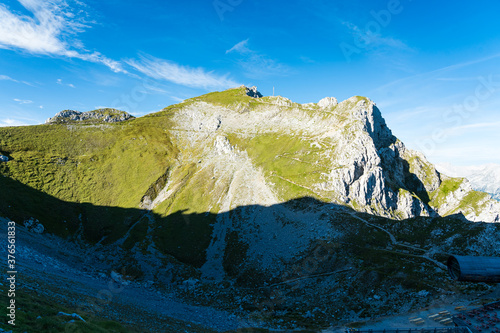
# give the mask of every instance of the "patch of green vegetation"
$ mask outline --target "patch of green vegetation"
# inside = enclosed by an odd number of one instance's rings
[[[274,184],[280,198],[284,200],[289,200],[301,197],[309,196],[318,197],[317,193],[310,187],[322,181],[323,174],[330,170],[325,164],[320,154],[326,151],[335,148],[331,147],[326,149],[313,147],[312,142],[299,136],[285,135],[274,133],[266,133],[248,139],[234,134],[229,134],[228,138],[232,145],[236,146],[240,149],[246,151],[257,167],[262,168],[268,181]],[[273,146],[273,150],[268,148]]]
[[[153,239],[159,250],[164,253],[168,253],[180,261],[199,268],[205,263],[206,257],[206,251],[210,243],[213,229],[212,226],[215,222],[217,217],[215,214],[197,214],[195,213],[189,214],[184,211],[179,211],[170,214],[159,221],[157,227],[152,231]]]
[[[227,106],[238,104],[247,104],[258,101],[258,99],[251,97],[246,94],[246,88],[242,86],[243,87],[234,88],[219,92],[213,92],[197,97],[187,100],[190,101],[201,101],[209,103],[216,105]]]
[[[443,180],[439,188],[434,191],[430,193],[430,197],[431,201],[428,203],[433,207],[439,207],[445,203],[445,199],[450,193],[454,192],[459,189],[460,185],[463,183],[464,179],[462,178],[449,178],[444,180]]]
[[[125,115],[129,114],[127,112],[111,108],[102,108],[91,111],[92,112],[94,112],[100,114],[104,116],[116,116]]]
[[[171,126],[170,113],[157,116],[134,119],[126,122],[103,125],[45,125],[22,127],[0,128],[0,151],[10,157],[9,163],[0,163],[0,213],[20,223],[31,217],[39,219],[47,231],[65,237],[73,235],[82,225],[84,235],[90,242],[96,242],[108,235],[107,241],[113,241],[124,235],[130,226],[141,218],[145,211],[137,209],[144,195],[150,194],[155,187],[175,160],[178,150],[170,140],[169,130]]]
[[[407,160],[409,167],[409,172],[418,176],[423,183],[426,188],[430,187],[437,177],[435,169],[433,165],[424,161],[419,157],[415,155],[411,155]]]
[[[488,194],[483,192],[475,191],[471,191],[460,201],[459,206],[452,210],[448,212],[447,215],[455,214],[461,212],[467,213],[470,212],[474,212],[476,215],[481,213],[484,203],[488,196]],[[445,198],[451,193],[459,189],[465,179],[463,178],[446,178],[442,183],[438,189],[431,193],[431,200],[429,204],[433,207],[439,207],[445,203]]]
[[[58,316],[58,312],[62,312],[71,314],[76,312],[76,309],[68,307],[42,296],[38,296],[34,292],[20,289],[16,293],[16,313],[15,326],[8,325],[4,319],[0,325],[1,328],[7,331],[20,332],[66,332],[70,331],[86,333],[125,333],[142,332],[132,327],[127,327],[117,322],[93,316],[89,317],[82,314],[82,317],[87,321],[85,323],[78,319],[74,319],[74,323],[68,323],[72,318],[65,316]],[[10,299],[7,296],[7,292],[5,287],[0,287],[0,301],[2,305],[9,304]]]
[[[189,213],[203,213],[217,210],[215,203],[222,193],[222,189],[217,187],[217,180],[213,175],[213,170],[209,169],[199,170],[198,165],[194,163],[190,163],[179,168],[172,174],[172,182],[177,185],[177,191],[172,195],[170,199],[163,203],[156,211],[163,215],[167,215],[171,212],[183,210]]]
[[[490,195],[484,192],[475,191],[471,191],[464,197],[460,203],[460,204],[456,211],[460,211],[471,210],[477,215],[478,215],[482,212],[481,211],[484,206],[485,201],[488,197]]]
[[[0,129],[0,150],[7,153],[11,158],[10,162],[0,164],[0,174],[7,176],[31,187],[66,201],[75,202],[88,202],[93,204],[126,207],[137,207],[143,195],[148,189],[167,169],[178,152],[168,137],[169,120],[167,116],[162,119],[139,118],[125,123],[112,124],[100,126],[70,125],[46,125]]]
[[[355,101],[355,103],[359,103],[358,102],[363,100],[364,101],[367,103],[371,102],[370,101],[367,97],[361,96],[356,95],[355,97],[354,95]]]

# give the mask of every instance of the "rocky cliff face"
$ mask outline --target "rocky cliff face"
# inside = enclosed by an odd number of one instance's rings
[[[76,111],[72,110],[65,110],[58,113],[53,117],[48,119],[45,124],[63,123],[74,122],[102,122],[111,123],[120,122],[133,118],[135,118],[126,112],[114,109],[99,109],[91,111],[83,112]]]
[[[226,186],[231,189],[221,196],[213,195],[212,204],[226,202],[225,210],[248,204],[275,204],[294,197],[307,195],[330,202],[349,206],[359,211],[399,219],[420,216],[429,216],[462,213],[472,221],[498,222],[500,211],[496,202],[464,185],[459,195],[445,195],[449,181],[442,187],[443,177],[421,153],[406,148],[403,143],[393,136],[375,103],[363,97],[353,97],[340,103],[334,98],[324,98],[317,104],[312,103],[301,105],[282,97],[249,98],[248,90],[257,97],[256,90],[238,88],[223,93],[211,94],[190,100],[179,108],[172,117],[175,124],[173,131],[179,146],[184,147],[184,163],[200,161],[200,169],[227,170],[222,173],[228,178]],[[233,184],[230,176],[243,171],[245,179]],[[242,193],[238,198],[228,197],[231,192]],[[227,98],[227,94],[235,94],[242,97]],[[220,173],[214,175],[220,182]]]

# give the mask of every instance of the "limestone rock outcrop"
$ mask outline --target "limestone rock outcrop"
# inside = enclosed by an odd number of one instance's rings
[[[74,122],[98,122],[113,123],[125,121],[135,117],[126,112],[114,109],[98,109],[92,111],[82,112],[71,110],[65,110],[58,113],[53,117],[48,119],[45,124],[65,123]]]

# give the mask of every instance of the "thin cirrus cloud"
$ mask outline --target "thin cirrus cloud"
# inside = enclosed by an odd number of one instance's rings
[[[15,101],[19,103],[20,104],[30,104],[34,102],[30,100],[25,100],[19,99],[15,98],[17,99],[12,99]]]
[[[248,48],[247,44],[248,46],[249,39],[246,39],[234,45],[233,47],[226,51],[226,55],[227,54],[234,52],[237,52],[241,54],[249,53],[253,52]]]
[[[76,16],[64,0],[19,0],[20,4],[33,14],[33,17],[12,12],[5,4],[0,4],[0,48],[17,50],[21,50],[34,54],[60,56],[79,59],[105,65],[115,72],[125,72],[120,63],[106,57],[98,52],[89,52],[83,49],[81,42],[75,41],[74,36],[89,27],[84,21]],[[69,40],[74,40],[70,44]]]
[[[500,127],[500,122],[484,122],[480,123],[476,123],[459,126],[454,127],[449,129],[450,132],[457,132],[466,130],[470,130],[479,129],[483,130],[488,128],[495,129],[495,130]]]
[[[10,81],[17,82],[18,82],[18,81],[6,75],[0,75],[0,80]]]
[[[70,87],[73,88],[77,88],[72,84],[71,83],[69,84],[63,83],[63,80],[61,79],[57,79],[57,84],[61,85],[65,85]]]
[[[270,58],[267,56],[251,49],[248,45],[250,40],[248,39],[239,42],[226,51],[226,54],[235,54],[239,56],[237,61],[244,71],[246,76],[253,79],[262,79],[271,76],[282,76],[290,74],[291,70],[286,65],[282,64],[275,60]]]
[[[9,76],[5,75],[0,75],[0,81],[9,81],[17,83],[22,83],[30,86],[34,86],[34,85],[28,82],[24,81],[19,81]]]
[[[342,22],[342,24],[348,28],[353,37],[360,40],[366,48],[373,48],[388,47],[394,49],[401,49],[408,50],[410,49],[405,43],[400,40],[390,37],[385,37],[378,33],[374,33],[370,31],[365,31],[360,28],[356,25],[350,22]]]
[[[142,56],[139,61],[133,59],[126,61],[127,63],[138,71],[152,78],[160,80],[165,80],[180,85],[196,88],[229,88],[241,85],[228,77],[228,75],[218,75],[211,71],[207,72],[204,68],[194,68],[187,66],[180,65],[171,61],[148,56]]]

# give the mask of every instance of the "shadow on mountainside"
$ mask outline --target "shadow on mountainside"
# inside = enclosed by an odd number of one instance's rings
[[[197,213],[190,213],[179,211],[164,216],[145,209],[99,206],[88,203],[77,203],[64,201],[9,178],[0,176],[0,216],[5,216],[21,224],[31,218],[38,219],[47,232],[66,238],[73,239],[79,238],[91,244],[99,242],[104,245],[116,242],[126,249],[130,249],[150,235],[160,252],[171,255],[181,262],[200,268],[206,260],[206,250],[212,240],[213,225],[218,221],[233,220],[243,221],[247,219],[264,218],[280,211],[292,211],[303,212],[318,210],[339,210],[341,206],[322,202],[312,198],[298,198],[288,202],[267,207],[256,205],[238,207],[228,212],[216,214],[207,212]],[[298,221],[281,221],[283,225],[292,224]],[[270,221],[255,221],[256,226]],[[228,237],[234,239],[235,234],[228,234]]]
[[[207,212],[199,213],[175,212],[166,216],[142,209],[98,206],[88,203],[76,203],[63,201],[7,177],[0,177],[0,216],[5,216],[21,224],[26,220],[33,217],[39,220],[48,232],[72,240],[79,238],[91,244],[99,242],[104,245],[116,243],[128,251],[141,242],[145,252],[153,242],[155,249],[193,267],[200,268],[207,262],[207,250],[220,236],[225,239],[218,255],[222,255],[222,267],[231,276],[240,276],[244,265],[248,269],[246,253],[248,249],[247,236],[253,233],[257,245],[263,244],[263,251],[281,253],[283,247],[297,248],[295,252],[306,256],[321,243],[338,248],[348,244],[349,250],[372,248],[383,249],[394,246],[388,235],[392,232],[402,240],[409,240],[423,247],[430,241],[428,235],[439,225],[431,218],[418,218],[399,221],[357,212],[345,206],[323,202],[311,197],[299,198],[270,206],[251,205],[238,207],[226,212],[215,214]],[[469,225],[460,217],[437,218],[442,223],[461,225]],[[278,261],[288,257],[286,253],[270,257]],[[288,264],[301,261],[296,258],[289,258]],[[217,234],[215,229],[220,229],[222,224],[225,233]],[[408,235],[403,234],[409,229],[416,229]],[[419,231],[425,223],[425,234]],[[418,234],[420,238],[412,240]]]
[[[437,217],[422,217],[404,220],[393,220],[357,212],[349,208],[308,197],[299,198],[270,206],[252,205],[239,207],[219,214],[178,211],[167,216],[141,209],[97,206],[87,203],[73,203],[60,200],[9,178],[0,176],[0,216],[6,216],[19,223],[31,217],[38,219],[46,228],[47,232],[72,239],[80,237],[90,243],[119,245],[125,250],[141,257],[123,264],[145,268],[140,265],[159,251],[195,271],[192,275],[166,276],[176,273],[169,262],[152,261],[156,268],[152,278],[154,284],[174,285],[183,290],[183,297],[199,304],[260,314],[270,320],[282,317],[304,326],[309,325],[313,319],[302,316],[312,309],[318,308],[314,322],[317,327],[332,324],[331,319],[359,320],[360,309],[367,309],[367,316],[395,313],[406,303],[408,309],[421,307],[445,294],[461,293],[442,266],[448,253],[488,255],[497,250],[481,236],[487,224],[466,222],[461,216]],[[221,251],[211,261],[218,262],[229,278],[217,285],[200,278],[213,249]],[[281,270],[266,270],[266,258],[273,264],[278,263]],[[492,238],[500,229],[500,225],[492,225]],[[224,241],[219,249],[216,245],[222,235]],[[425,298],[417,295],[422,290],[427,292]],[[147,281],[137,274],[137,282]],[[287,256],[291,248],[293,256]]]

